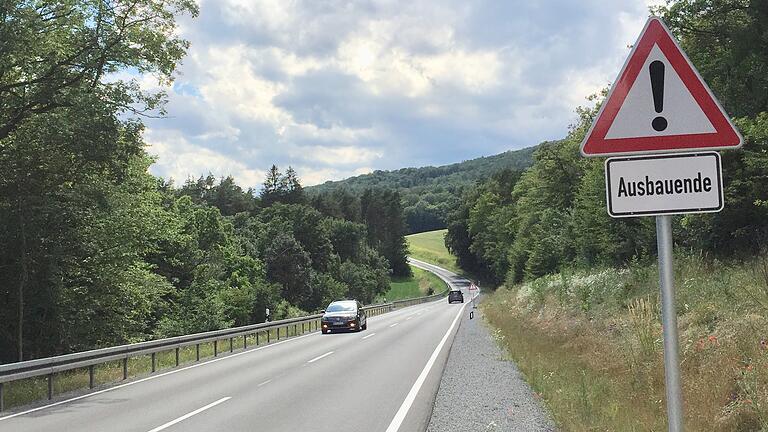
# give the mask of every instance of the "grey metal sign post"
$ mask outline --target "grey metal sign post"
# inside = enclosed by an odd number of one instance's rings
[[[660,282],[661,304],[664,350],[665,377],[668,421],[668,431],[673,432],[683,432],[683,412],[678,351],[678,332],[675,299],[673,263],[673,247],[671,221],[671,215],[661,215],[656,217],[659,278]]]
[[[650,17],[647,22],[581,145],[581,154],[586,157],[621,156],[606,160],[606,196],[610,217],[656,216],[658,257],[663,332],[668,428],[670,432],[683,432],[683,413],[673,270],[671,214],[719,212],[723,207],[722,176],[719,153],[703,151],[740,148],[743,143],[743,139],[664,23],[658,17]],[[649,155],[642,157],[626,157],[632,155]]]

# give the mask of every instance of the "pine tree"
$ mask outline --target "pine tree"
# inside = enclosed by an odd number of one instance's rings
[[[293,168],[289,166],[282,180],[286,187],[285,199],[282,202],[290,204],[302,204],[306,203],[306,197],[302,186],[299,181],[297,174]]]
[[[267,208],[276,202],[282,201],[280,200],[286,193],[286,187],[283,175],[280,172],[276,165],[273,164],[266,176],[261,194],[262,205]]]

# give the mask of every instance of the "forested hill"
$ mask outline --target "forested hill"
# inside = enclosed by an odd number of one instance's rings
[[[369,188],[379,188],[398,191],[402,195],[405,215],[409,233],[421,232],[445,228],[447,215],[456,207],[464,188],[503,170],[522,171],[532,165],[534,152],[538,146],[528,148],[436,167],[406,168],[390,171],[377,171],[339,181],[331,181],[307,188],[308,194],[315,199],[332,194],[338,190],[346,190],[356,196]]]
[[[462,268],[498,283],[506,281],[509,285],[525,280],[530,280],[571,267],[622,266],[629,262],[653,258],[656,252],[654,220],[650,218],[611,219],[606,212],[603,160],[580,158],[579,147],[600,106],[578,109],[580,119],[561,142],[541,146],[534,156],[534,164],[520,176],[496,176],[466,192],[448,224],[447,244]],[[768,45],[765,37],[768,27],[768,2],[724,2],[716,0],[678,1],[657,11],[677,37],[688,55],[742,133],[745,143],[741,150],[722,152],[725,208],[720,213],[676,215],[673,224],[676,245],[694,254],[721,259],[750,258],[768,250],[768,99]]]

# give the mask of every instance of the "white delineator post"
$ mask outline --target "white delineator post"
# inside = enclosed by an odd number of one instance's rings
[[[677,318],[675,304],[674,276],[673,271],[673,247],[671,223],[671,215],[661,215],[656,217],[658,260],[661,300],[664,352],[667,414],[668,418],[668,431],[673,432],[683,432],[683,409],[681,391],[680,366],[678,352],[678,335]]]

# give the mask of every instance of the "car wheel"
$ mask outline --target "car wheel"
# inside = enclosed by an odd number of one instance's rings
[[[322,334],[328,334],[330,331],[331,330],[327,330],[323,329],[321,330]]]
[[[367,330],[367,319],[365,323],[365,325],[364,323],[361,327],[362,330]]]

